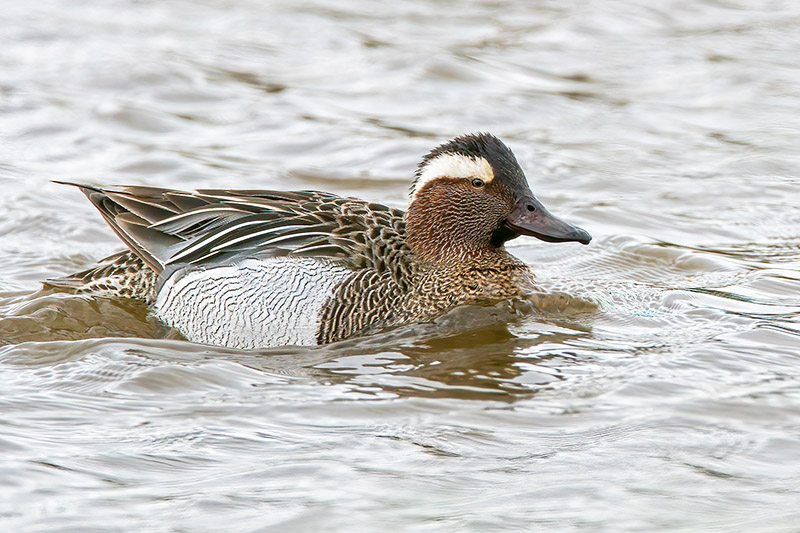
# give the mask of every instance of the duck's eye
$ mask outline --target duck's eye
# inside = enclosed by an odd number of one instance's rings
[[[480,188],[484,186],[485,184],[483,180],[478,178],[476,178],[472,180],[472,185],[477,188]]]

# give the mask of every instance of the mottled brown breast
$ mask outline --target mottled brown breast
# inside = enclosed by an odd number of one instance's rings
[[[357,271],[341,285],[323,308],[318,339],[319,343],[328,343],[391,327],[417,322],[430,320],[459,305],[472,304],[491,304],[501,300],[524,297],[542,290],[536,285],[534,276],[527,265],[504,252],[493,257],[449,266],[417,265],[409,280],[401,286],[389,272],[379,274],[372,271]]]

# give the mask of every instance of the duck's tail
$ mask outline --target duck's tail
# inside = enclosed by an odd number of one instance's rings
[[[90,268],[64,277],[47,279],[42,283],[47,287],[51,287],[81,294],[90,294],[94,296],[121,297],[137,299],[150,303],[154,297],[154,292],[157,277],[154,271],[138,256],[128,249],[105,258]]]

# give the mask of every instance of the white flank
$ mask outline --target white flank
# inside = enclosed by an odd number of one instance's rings
[[[474,158],[459,154],[445,153],[427,162],[422,169],[413,191],[412,198],[429,182],[442,177],[461,178],[480,178],[486,183],[491,182],[494,177],[493,171],[490,164],[482,157]]]
[[[154,306],[155,314],[167,324],[177,329],[190,341],[236,348],[250,349],[289,345],[316,345],[322,307],[338,285],[351,271],[326,260],[310,258],[273,258],[265,260],[247,259],[237,264],[177,273],[167,280],[158,295]]]

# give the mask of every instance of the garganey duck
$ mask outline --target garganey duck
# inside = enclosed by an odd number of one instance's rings
[[[549,242],[576,241],[587,245],[592,237],[584,230],[555,217],[535,198],[513,153],[495,136],[483,133],[460,136],[434,149],[419,163],[407,211],[319,191],[203,190],[188,192],[141,186],[105,187],[77,184],[128,248],[75,275],[47,281],[51,285],[103,296],[136,298],[147,302],[156,316],[191,341],[238,348],[323,344],[413,322],[430,320],[458,305],[490,303],[540,292],[530,267],[507,252],[503,243],[525,234]]]

